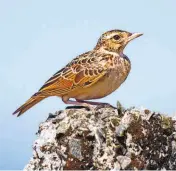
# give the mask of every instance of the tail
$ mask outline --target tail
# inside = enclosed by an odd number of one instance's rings
[[[14,112],[13,115],[16,114],[17,114],[17,118],[18,117],[28,110],[29,109],[38,103],[46,97],[39,95],[39,93],[35,93],[28,101],[25,102],[27,103],[25,103]]]

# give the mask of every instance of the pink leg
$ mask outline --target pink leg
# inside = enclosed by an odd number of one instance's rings
[[[83,106],[87,108],[88,107],[89,109],[88,105],[97,105],[97,109],[103,107],[113,107],[114,109],[114,107],[107,103],[97,102],[88,101],[80,100],[76,99],[76,101],[70,100],[68,98],[64,98],[63,96],[62,101],[66,104],[70,104],[79,106]]]
[[[90,107],[88,107],[87,105],[85,105],[85,103],[82,103],[77,101],[69,100],[69,99],[64,99],[63,97],[62,100],[65,104],[72,104],[72,105],[76,105],[78,109],[78,107],[81,107],[81,108],[83,107],[86,108],[87,110],[90,110]],[[71,108],[74,108],[74,106],[71,106],[69,107],[69,106],[66,107],[66,109],[71,109]],[[83,104],[84,104],[84,105]]]
[[[108,107],[110,107],[116,109],[116,108],[108,103],[98,102],[87,101],[81,100],[76,99],[77,102],[85,104],[96,105],[97,107],[96,108],[97,110],[101,108]]]
[[[83,104],[81,103],[76,101],[70,100],[66,100],[62,99],[62,101],[66,104],[81,105]]]
[[[108,103],[96,102],[88,101],[80,100],[76,99],[76,101],[80,103],[84,103],[92,105],[110,105]]]

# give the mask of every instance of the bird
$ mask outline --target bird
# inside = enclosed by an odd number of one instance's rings
[[[104,97],[110,94],[120,87],[121,84],[125,81],[129,74],[131,69],[131,63],[129,58],[123,53],[124,49],[129,42],[134,39],[143,35],[142,33],[133,33],[123,30],[114,29],[103,33],[98,40],[97,43],[93,49],[80,55],[75,58],[63,68],[54,74],[51,78],[47,80],[41,88],[35,94],[13,113],[19,116],[38,103],[48,97],[55,96],[60,97],[65,104],[70,104],[79,106],[82,105],[95,105],[108,104],[99,102],[91,101],[89,100],[95,99],[99,99]],[[76,100],[69,100],[74,99]]]

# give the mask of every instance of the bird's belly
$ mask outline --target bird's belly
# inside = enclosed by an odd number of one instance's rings
[[[83,88],[74,91],[69,94],[68,93],[69,98],[73,98],[81,100],[85,100],[96,99],[104,97],[108,95],[114,91],[122,84],[125,79],[127,75],[122,74],[120,73],[116,70],[112,71],[111,71],[96,83],[91,86],[87,88]]]

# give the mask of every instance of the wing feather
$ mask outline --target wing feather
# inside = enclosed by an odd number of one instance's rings
[[[88,87],[94,84],[95,83],[107,73],[107,67],[103,67],[106,65],[101,65],[100,63],[101,59],[100,57],[98,58],[96,54],[91,52],[88,52],[82,55],[81,55],[76,58],[64,68],[59,71],[55,74],[40,88],[39,92],[41,92],[44,94],[56,95],[60,95],[65,94],[79,87]]]

